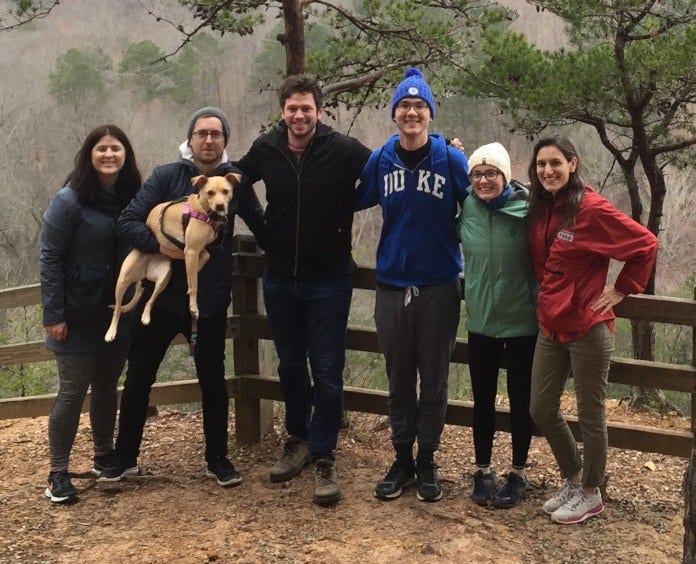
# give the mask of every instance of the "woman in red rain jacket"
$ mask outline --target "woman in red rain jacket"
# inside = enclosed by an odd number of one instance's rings
[[[649,279],[657,254],[657,238],[644,227],[616,209],[604,198],[583,182],[578,171],[579,159],[573,144],[562,135],[539,140],[535,147],[529,169],[530,187],[530,252],[539,287],[537,316],[541,326],[533,361],[530,412],[551,447],[565,483],[542,507],[555,522],[566,524],[578,523],[601,513],[604,509],[599,487],[604,481],[608,441],[605,414],[605,395],[610,358],[614,348],[614,315],[612,307],[629,294],[643,291]],[[559,409],[566,379],[572,372],[583,444],[583,456],[578,451],[577,444]],[[625,263],[613,286],[606,286],[610,258]]]

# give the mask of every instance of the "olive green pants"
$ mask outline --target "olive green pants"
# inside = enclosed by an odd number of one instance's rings
[[[610,357],[614,349],[614,335],[603,321],[592,327],[589,332],[576,340],[565,343],[554,341],[539,333],[535,350],[532,370],[530,412],[532,417],[549,443],[563,478],[570,478],[582,470],[582,484],[587,487],[599,487],[604,481],[608,443],[605,410],[605,397]],[[568,425],[560,413],[560,401],[567,378],[572,374],[577,402],[578,418],[583,446],[583,456],[579,453],[576,441]]]

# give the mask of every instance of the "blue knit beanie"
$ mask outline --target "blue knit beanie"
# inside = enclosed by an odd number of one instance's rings
[[[422,75],[419,69],[412,67],[406,70],[404,79],[397,87],[392,98],[391,111],[392,118],[394,118],[396,107],[401,100],[405,98],[419,98],[426,102],[430,110],[431,118],[435,118],[435,102],[431,91],[428,85],[423,79]]]

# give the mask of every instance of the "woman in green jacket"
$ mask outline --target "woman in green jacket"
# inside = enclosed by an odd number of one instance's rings
[[[527,244],[527,188],[511,179],[510,157],[501,143],[491,143],[478,148],[469,159],[471,185],[461,213],[460,230],[465,266],[465,296],[469,350],[469,365],[474,399],[473,424],[476,470],[473,477],[474,487],[470,497],[477,504],[508,508],[518,503],[527,487],[525,471],[533,424],[529,412],[531,367],[538,329],[535,308],[536,286]],[[512,467],[502,488],[495,494],[496,477],[491,468],[492,445],[495,429],[495,402],[499,369],[504,357],[507,365],[507,389],[510,402],[512,438]]]

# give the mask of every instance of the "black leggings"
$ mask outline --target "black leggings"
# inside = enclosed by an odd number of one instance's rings
[[[531,371],[537,335],[506,338],[496,338],[470,332],[468,337],[469,349],[469,366],[474,400],[473,417],[473,430],[476,464],[480,467],[490,466],[493,440],[495,430],[495,401],[499,368],[504,354],[507,362],[507,391],[510,402],[512,445],[512,467],[519,470],[525,467],[532,435],[533,423],[529,412]]]

